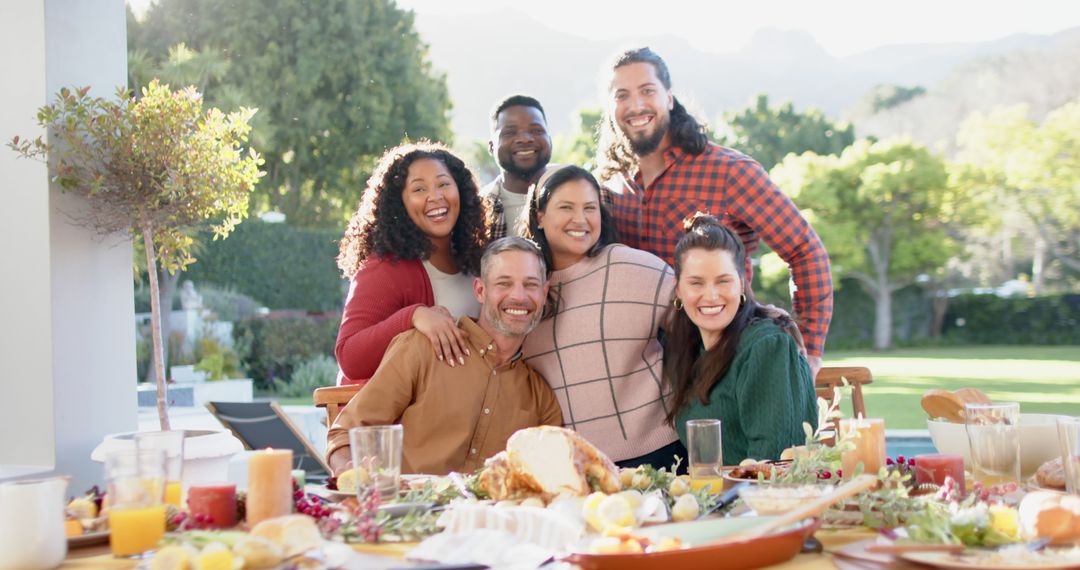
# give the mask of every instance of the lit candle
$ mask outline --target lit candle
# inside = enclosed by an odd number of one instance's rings
[[[246,506],[247,525],[251,527],[263,520],[289,514],[292,510],[293,503],[291,474],[293,457],[292,450],[283,450],[267,449],[253,452],[250,456],[248,469],[249,473]]]
[[[917,484],[931,483],[937,485],[943,485],[946,477],[951,476],[957,484],[961,495],[965,494],[965,478],[963,457],[958,454],[923,454],[915,457],[915,478]]]
[[[854,443],[854,448],[843,452],[841,457],[842,469],[845,479],[853,476],[860,461],[864,465],[863,473],[876,475],[886,460],[886,448],[884,428],[884,420],[879,418],[860,418],[856,419],[840,419],[840,434],[851,434],[850,440]]]
[[[188,489],[188,507],[191,515],[203,515],[208,516],[210,520],[207,526],[222,529],[231,528],[237,525],[237,511],[236,488],[234,484],[220,484],[216,485],[193,486]]]

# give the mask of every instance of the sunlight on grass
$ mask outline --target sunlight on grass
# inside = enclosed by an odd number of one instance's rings
[[[864,388],[868,413],[872,416],[885,418],[887,429],[925,429],[927,417],[919,402],[926,391],[934,388],[953,390],[962,387],[982,388],[993,400],[1021,402],[1021,410],[1030,413],[1053,413],[1080,415],[1080,347],[1038,347],[1004,346],[999,347],[962,347],[907,349],[885,353],[871,352],[846,352],[826,355],[826,366],[865,366],[870,368],[874,379],[872,384]]]

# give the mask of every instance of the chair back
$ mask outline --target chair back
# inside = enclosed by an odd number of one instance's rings
[[[815,388],[817,396],[831,402],[834,394],[834,388],[844,389],[844,379],[850,388],[850,400],[852,408],[852,413],[850,417],[867,416],[862,387],[872,383],[872,376],[870,370],[865,367],[822,367],[815,380]]]
[[[343,385],[341,386],[322,387],[314,390],[313,397],[315,406],[325,408],[327,415],[327,427],[332,426],[335,419],[340,412],[360,389],[363,385]]]
[[[258,402],[209,402],[205,405],[213,415],[242,442],[247,449],[252,450],[270,447],[277,449],[292,449],[294,469],[304,469],[307,473],[306,478],[310,481],[320,481],[329,476],[331,471],[320,452],[316,450],[303,432],[279,405],[273,401],[262,401]]]

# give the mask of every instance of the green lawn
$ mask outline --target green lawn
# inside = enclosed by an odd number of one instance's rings
[[[921,410],[920,397],[931,388],[954,389],[967,386],[981,388],[994,400],[1021,402],[1021,412],[1080,414],[1080,346],[978,346],[962,347],[900,349],[888,352],[858,351],[836,351],[826,353],[825,366],[865,366],[871,370],[875,381],[864,389],[868,415],[885,418],[888,429],[925,429],[926,414]]]

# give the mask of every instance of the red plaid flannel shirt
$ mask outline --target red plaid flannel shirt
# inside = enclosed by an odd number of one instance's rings
[[[757,248],[759,235],[789,266],[797,289],[793,297],[793,306],[809,355],[822,355],[832,312],[832,289],[830,263],[825,249],[818,236],[793,203],[770,179],[762,167],[753,159],[736,151],[710,143],[702,155],[691,155],[676,147],[665,150],[665,168],[647,189],[642,190],[641,172],[636,173],[633,181],[617,178],[610,183],[621,183],[623,188],[608,188],[606,199],[612,210],[622,241],[628,245],[651,252],[673,265],[675,245],[683,234],[682,221],[697,211],[711,213],[736,232],[743,240],[747,253],[746,267],[748,281],[752,274],[750,256]]]

